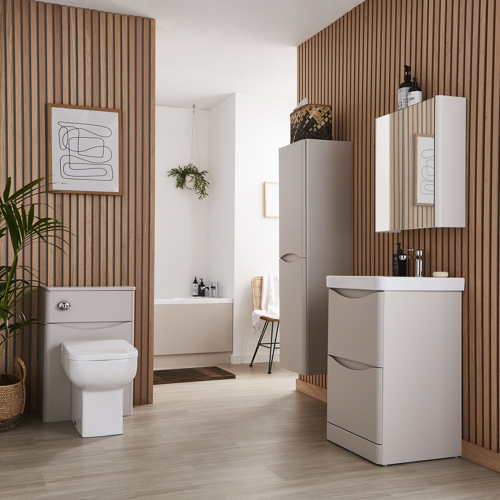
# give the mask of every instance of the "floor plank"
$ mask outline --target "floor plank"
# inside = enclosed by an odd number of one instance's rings
[[[70,422],[44,424],[38,416],[25,415],[16,430],[0,435],[0,471],[1,499],[112,499],[252,500],[263,499],[278,500],[331,499],[365,500],[436,499],[442,500],[497,499],[500,486],[500,474],[461,459],[453,459],[379,467],[326,440],[326,405],[295,390],[296,375],[273,364],[273,374],[268,376],[266,363],[251,368],[245,365],[221,365],[237,375],[237,379],[154,386],[155,405],[135,407],[133,416],[124,419],[124,434],[120,436],[81,439]]]

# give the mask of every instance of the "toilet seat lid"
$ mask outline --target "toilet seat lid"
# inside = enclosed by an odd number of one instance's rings
[[[124,340],[116,340],[75,341],[66,341],[61,344],[61,354],[65,356],[70,360],[91,361],[117,360],[135,358],[139,355],[136,348]]]

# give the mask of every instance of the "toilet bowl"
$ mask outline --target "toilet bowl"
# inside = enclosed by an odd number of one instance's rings
[[[60,358],[62,368],[72,385],[72,420],[77,430],[82,437],[93,437],[123,434],[123,389],[132,381],[136,374],[138,350],[124,340],[96,340],[94,341],[68,341],[61,343],[61,353]]]

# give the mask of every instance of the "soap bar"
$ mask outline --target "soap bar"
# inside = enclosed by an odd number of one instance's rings
[[[435,271],[437,272],[433,272],[433,277],[448,277],[449,275],[449,273],[447,272],[441,272]]]

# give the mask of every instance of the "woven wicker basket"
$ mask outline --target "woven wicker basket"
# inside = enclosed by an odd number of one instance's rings
[[[328,105],[308,104],[295,111],[290,115],[291,127],[291,131],[290,144],[303,139],[313,139],[332,140],[332,107]]]
[[[25,387],[26,369],[23,361],[19,358],[15,358],[14,363],[16,375],[0,375],[0,432],[5,432],[14,429],[18,424],[25,405]]]

